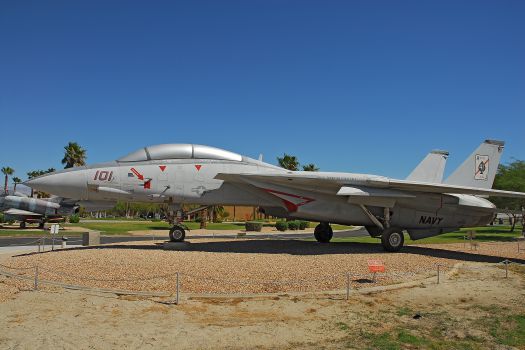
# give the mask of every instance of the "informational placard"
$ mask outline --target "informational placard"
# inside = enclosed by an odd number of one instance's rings
[[[54,235],[58,234],[59,232],[59,225],[57,224],[52,224],[50,228],[50,233]]]
[[[372,260],[368,260],[368,267],[370,272],[374,273],[381,272],[385,272],[385,267],[383,261],[382,261],[378,259],[370,259]]]

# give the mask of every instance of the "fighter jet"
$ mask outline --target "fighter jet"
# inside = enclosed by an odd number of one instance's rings
[[[374,175],[348,173],[291,171],[225,150],[207,146],[191,144],[166,144],[144,147],[112,162],[72,168],[31,179],[24,184],[37,190],[79,200],[112,201],[117,200],[166,203],[176,210],[184,203],[207,205],[240,205],[257,206],[265,213],[276,217],[301,219],[321,222],[315,228],[314,236],[318,242],[327,243],[332,239],[333,233],[330,223],[364,226],[372,237],[380,237],[385,251],[398,251],[404,244],[403,230],[413,239],[419,239],[457,230],[462,227],[486,225],[493,219],[496,208],[485,196],[525,197],[525,193],[496,190],[491,189],[504,145],[502,141],[487,140],[476,149],[451,176],[441,183],[441,175],[425,175],[427,164],[433,164],[434,169],[440,169],[444,154],[434,153],[430,158],[441,157],[440,162],[427,161],[407,179],[400,180]],[[183,241],[185,237],[184,226],[177,223],[170,230],[170,240]]]
[[[38,222],[40,229],[44,227],[45,222],[61,221],[64,215],[70,215],[79,208],[73,203],[69,203],[61,198],[56,197],[43,199],[27,197],[16,192],[14,195],[4,195],[0,196],[0,211],[3,211],[7,220],[15,220],[20,222],[20,227],[25,228],[27,222]]]
[[[89,201],[78,201],[59,197],[43,198],[33,198],[25,196],[19,193],[10,195],[4,195],[0,196],[0,211],[4,212],[5,218],[8,220],[19,221],[22,229],[26,227],[26,223],[31,222],[39,223],[39,227],[43,229],[46,222],[59,222],[66,216],[71,215],[78,212],[80,205],[86,208],[88,212],[112,208],[115,203],[105,201],[100,203]]]

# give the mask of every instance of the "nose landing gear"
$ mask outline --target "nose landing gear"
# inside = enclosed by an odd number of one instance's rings
[[[175,242],[183,242],[185,238],[185,229],[181,224],[177,224],[170,228],[169,235],[170,241]]]

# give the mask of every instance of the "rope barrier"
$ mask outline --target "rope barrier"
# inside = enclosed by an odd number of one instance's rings
[[[60,282],[43,280],[39,279],[38,282],[40,284],[46,284],[63,288],[68,289],[80,290],[93,292],[108,293],[116,294],[135,295],[163,297],[171,296],[172,294],[168,292],[139,291],[119,290],[115,289],[93,288],[84,286],[62,283]],[[14,274],[0,270],[0,274],[10,277],[31,282],[33,282],[33,277],[27,276],[23,276]]]
[[[25,270],[34,269],[34,266],[29,267],[25,268],[19,267],[14,267],[1,264],[0,263],[0,267],[1,267],[14,270]]]
[[[28,243],[11,244],[7,245],[8,246],[22,246],[35,245],[33,244],[41,242],[41,239],[37,239],[39,240],[32,241]]]
[[[26,280],[35,280],[35,289],[40,280],[38,277],[38,271],[62,278],[70,278],[84,281],[117,283],[118,282],[130,282],[142,284],[142,282],[163,279],[163,280],[176,278],[177,282],[177,286],[184,281],[179,281],[179,277],[221,284],[260,285],[261,286],[283,286],[290,285],[301,288],[321,283],[342,284],[346,280],[345,284],[358,283],[360,279],[374,282],[406,277],[410,278],[423,273],[426,275],[435,276],[436,270],[430,270],[426,268],[421,268],[410,271],[398,272],[386,272],[373,274],[373,278],[369,279],[372,273],[339,273],[327,275],[319,278],[305,279],[258,280],[249,278],[245,279],[234,279],[211,277],[178,272],[160,275],[126,278],[97,278],[72,274],[67,272],[40,266],[22,267],[18,267],[0,264],[0,267],[14,272],[4,271],[0,270],[0,274],[7,276],[14,277]],[[437,283],[440,283],[440,269],[442,274],[453,268],[462,271],[475,271],[490,270],[498,266],[505,265],[505,277],[508,278],[508,265],[513,264],[519,266],[525,266],[525,264],[514,262],[507,259],[498,263],[490,265],[470,266],[440,264],[436,264],[437,272]],[[91,288],[57,281],[47,281],[43,280],[42,283],[52,284],[66,288],[87,289]],[[480,279],[465,277],[460,278],[463,281],[474,281]],[[115,290],[108,290],[115,294]],[[121,294],[127,294],[125,290]],[[349,284],[346,289],[350,288]]]

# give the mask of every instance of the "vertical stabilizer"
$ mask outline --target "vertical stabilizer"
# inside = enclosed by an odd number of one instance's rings
[[[497,171],[504,145],[504,141],[486,140],[445,180],[445,184],[473,187],[488,189],[492,188],[495,176]]]
[[[406,179],[410,181],[429,182],[434,183],[441,183],[443,179],[443,175],[447,159],[450,154],[446,151],[438,150],[434,150],[428,154],[410,174]]]

